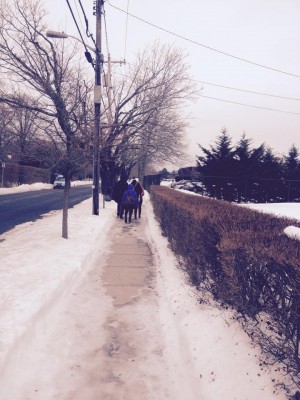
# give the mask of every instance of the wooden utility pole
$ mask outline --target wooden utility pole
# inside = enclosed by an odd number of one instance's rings
[[[108,123],[109,127],[111,127],[113,122],[113,102],[112,85],[112,81],[111,77],[112,75],[111,70],[112,64],[120,64],[118,65],[126,64],[126,60],[118,61],[113,61],[112,62],[111,57],[109,52],[108,55],[107,61],[104,61],[105,64],[107,64],[107,74],[103,75],[105,76],[105,85],[107,89],[108,108],[107,115]]]
[[[108,98],[108,123],[111,128],[111,126],[113,121],[112,102],[112,93],[111,72],[111,58],[109,53],[108,55],[108,67],[107,82],[107,86],[108,90],[107,94]]]
[[[93,147],[93,215],[99,215],[99,191],[100,169],[100,145],[101,127],[100,123],[101,107],[101,75],[103,64],[103,56],[101,52],[101,21],[102,9],[104,0],[96,0],[96,7],[95,11],[96,19],[96,47],[95,51],[96,55],[95,66],[95,77],[94,100],[94,124]]]

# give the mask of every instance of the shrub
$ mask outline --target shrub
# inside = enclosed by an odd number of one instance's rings
[[[262,348],[277,360],[285,363],[288,370],[292,371],[294,379],[299,383],[299,374],[300,360],[299,355],[300,333],[300,267],[299,258],[300,243],[283,234],[284,228],[289,225],[300,225],[297,221],[265,214],[236,205],[213,199],[189,195],[166,187],[155,186],[151,187],[151,198],[155,214],[160,223],[163,234],[168,237],[172,249],[182,260],[191,280],[196,286],[203,285],[211,291],[216,299],[234,308],[247,320],[256,320],[261,330],[258,335]],[[267,323],[260,324],[266,314]]]

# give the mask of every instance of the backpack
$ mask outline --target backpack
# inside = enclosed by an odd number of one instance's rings
[[[124,204],[127,205],[135,205],[135,200],[133,194],[133,193],[128,192],[126,195]]]

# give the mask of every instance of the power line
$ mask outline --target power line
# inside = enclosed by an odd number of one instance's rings
[[[277,112],[284,113],[296,115],[300,115],[300,113],[295,112],[285,111],[282,110],[269,108],[258,106],[246,104],[245,103],[235,102],[223,99],[213,97],[204,95],[200,95],[200,97],[208,98],[211,99],[215,100],[229,103],[249,107],[260,109],[262,109]]]
[[[192,43],[210,50],[224,55],[238,60],[244,62],[263,68],[294,77],[300,78],[300,75],[295,74],[291,73],[275,68],[271,67],[252,61],[231,54],[203,44],[192,39],[187,38],[183,36],[172,31],[168,30],[148,21],[143,19],[124,10],[112,4],[108,0],[108,4],[112,7],[138,20],[155,28],[170,34],[186,41]]]
[[[108,69],[107,76],[104,72],[104,79],[105,83],[106,93],[108,100],[108,107],[107,115],[109,115],[110,111],[109,107],[113,106],[112,105],[110,101],[110,92],[109,92],[111,88],[110,86],[111,84],[111,80],[110,61],[109,43],[108,38],[108,31],[107,27],[106,14],[105,8],[103,5],[104,26],[105,30],[106,44],[107,55],[108,63]],[[108,75],[108,80],[107,78]]]
[[[296,115],[300,115],[300,113],[293,112],[276,109],[272,109],[270,108],[252,105],[244,103],[236,102],[228,100],[222,99],[204,95],[200,95],[200,97],[208,98],[211,99],[225,102],[233,104],[240,105],[253,108],[262,109],[277,112],[291,114]],[[121,73],[116,72],[116,74],[126,78],[132,78],[128,75],[125,75]]]
[[[89,32],[89,24],[84,8],[83,8],[81,0],[78,0],[83,14],[86,26],[86,33],[87,37],[91,38],[96,48],[96,42],[94,38],[92,33]]]
[[[209,96],[204,95],[200,95],[200,97],[202,97],[225,102],[233,104],[240,105],[253,108],[262,109],[277,112],[291,114],[296,115],[300,115],[300,113],[293,112],[276,109],[247,104],[245,103],[236,102],[224,99],[217,98]],[[270,95],[262,93],[249,91],[235,88],[228,87],[220,85],[216,85],[214,86],[219,86],[235,90],[243,91],[253,93],[265,95],[267,96],[278,97],[280,98],[282,96]],[[131,79],[132,78],[128,75],[122,74],[124,73],[114,72],[118,75],[122,76],[123,78],[127,78]],[[300,101],[300,99],[294,98],[289,98],[283,97],[281,98],[287,99]],[[192,79],[190,79],[197,82],[206,83],[208,82],[206,82]],[[215,85],[213,84],[211,83],[211,85]]]
[[[84,30],[84,27],[81,16],[79,12],[78,6],[76,2],[74,2],[74,3],[76,10],[79,20],[82,30]]]
[[[128,17],[129,13],[128,15],[129,5],[129,0],[127,0],[127,4],[126,21],[125,36],[124,53],[124,61],[126,57],[127,43],[128,26]]]
[[[244,89],[236,88],[228,86],[217,84],[216,84],[209,82],[194,79],[190,79],[193,81],[209,85],[219,87],[228,89],[233,90],[249,93],[254,94],[262,95],[272,97],[279,98],[287,100],[300,101],[300,98],[294,98],[282,96],[271,94],[260,92],[253,91]]]
[[[74,14],[69,2],[69,0],[66,0],[67,3],[73,19],[77,28],[79,34],[81,38],[82,43],[83,43],[87,53],[89,52],[86,46],[85,42],[83,38],[79,27]]]
[[[105,8],[103,7],[104,23],[105,30],[106,44],[107,53],[109,54],[110,53],[109,51],[108,36],[108,31],[107,26],[106,15]]]
[[[300,101],[300,98],[295,98],[291,97],[283,96],[267,93],[255,91],[248,90],[246,89],[236,88],[234,87],[217,84],[214,83],[191,78],[190,80],[196,82],[205,84],[209,85],[223,88],[238,91],[243,92],[260,95],[277,98],[288,100],[296,101]],[[130,62],[127,62],[127,64],[132,65]],[[124,76],[125,78],[125,75],[121,75]]]

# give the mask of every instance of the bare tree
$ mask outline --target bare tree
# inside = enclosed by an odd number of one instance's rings
[[[152,124],[146,128],[138,138],[134,160],[138,166],[138,175],[141,180],[144,176],[146,168],[164,163],[177,163],[186,159],[185,154],[186,145],[184,136],[183,135],[187,125],[178,113],[170,111],[166,111],[165,114],[161,113],[160,117],[156,124]]]
[[[117,82],[114,97],[114,114],[112,123],[108,128],[103,130],[101,166],[102,173],[100,177],[104,180],[123,170],[129,170],[142,159],[146,162],[168,161],[173,162],[184,153],[184,143],[183,136],[186,126],[186,117],[182,111],[185,102],[196,98],[197,90],[195,83],[190,80],[188,67],[185,63],[185,58],[181,51],[170,46],[154,43],[154,45],[146,49],[138,55],[136,63],[129,66],[128,70],[123,78]],[[113,182],[106,182],[108,191]],[[108,175],[108,169],[115,168],[112,173]]]
[[[18,108],[13,110],[14,112],[13,117],[9,125],[12,137],[13,142],[14,154],[14,158],[19,162],[17,163],[26,165],[32,158],[34,145],[41,131],[39,124],[39,119],[37,118],[38,112],[26,109],[22,109]],[[19,184],[25,183],[23,181],[22,173],[21,173],[18,180]]]
[[[90,101],[91,86],[88,82],[78,60],[76,46],[69,50],[63,42],[52,43],[45,35],[46,27],[44,20],[46,14],[39,0],[0,0],[0,70],[5,83],[0,90],[0,101],[14,107],[34,111],[44,122],[52,141],[60,153],[60,160],[59,164],[66,181],[64,196],[62,234],[63,238],[68,238],[68,200],[71,178],[85,159],[86,152],[89,148],[90,135],[84,136],[86,125],[82,122],[87,120],[87,110],[83,105]],[[26,96],[19,95],[26,92]]]
[[[11,121],[13,120],[13,113],[11,109],[6,105],[4,104],[0,104],[0,159],[4,159],[6,154],[10,149],[11,144],[13,140],[10,128]]]

